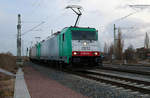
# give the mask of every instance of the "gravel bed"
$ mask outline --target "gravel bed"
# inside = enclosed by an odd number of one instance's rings
[[[35,64],[34,64],[31,63],[27,65],[31,65],[42,74],[44,74],[46,76],[50,77],[50,78],[55,80],[63,85],[64,85],[69,88],[73,89],[73,90],[82,94],[89,97],[94,98],[150,98],[150,95],[143,95],[138,92],[134,92],[130,90],[126,90],[126,89],[113,86],[108,84],[102,83],[97,82],[92,80],[87,79],[77,76],[73,75],[58,71],[51,69],[48,67],[39,66]]]

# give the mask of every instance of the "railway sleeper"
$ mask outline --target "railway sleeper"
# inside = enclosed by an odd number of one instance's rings
[[[119,87],[124,87],[126,89],[130,89],[136,91],[138,91],[144,94],[149,94],[150,93],[150,89],[142,88],[143,87],[138,87],[133,85],[122,83],[108,79],[100,78],[95,77],[87,75],[80,73],[77,74],[78,73],[74,73],[76,74],[80,76],[94,80],[107,83],[110,84],[115,85]]]
[[[96,72],[88,70],[84,72],[95,75],[103,76],[108,77],[114,79],[112,78],[126,82],[126,81],[131,82],[133,82],[134,84],[134,82],[139,84],[143,84],[149,86],[150,86],[150,81],[145,81],[137,79],[136,79],[129,77],[122,76],[112,75],[111,73],[111,75],[107,73],[100,72]]]

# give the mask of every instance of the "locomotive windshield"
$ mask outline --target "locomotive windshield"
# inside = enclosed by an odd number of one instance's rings
[[[76,30],[72,30],[72,40],[97,40],[96,33],[96,31],[82,31]]]

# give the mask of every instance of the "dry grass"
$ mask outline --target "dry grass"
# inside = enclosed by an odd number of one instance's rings
[[[13,98],[14,90],[14,82],[15,78],[11,76],[6,75],[2,73],[0,73],[0,98]],[[0,68],[2,68],[13,73],[16,73],[17,69],[16,62],[16,57],[14,56],[10,53],[0,53]]]
[[[13,73],[16,73],[17,69],[16,62],[16,57],[14,56],[10,53],[0,53],[0,68],[1,68],[5,69]]]
[[[15,80],[14,82],[15,79],[10,79],[6,80],[1,80],[0,83],[0,98],[13,98],[14,92],[14,84]]]
[[[13,98],[14,90],[14,86],[15,78],[14,78],[10,76],[8,76],[4,74],[0,73],[0,98]]]

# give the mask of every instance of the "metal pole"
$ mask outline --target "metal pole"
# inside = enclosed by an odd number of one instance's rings
[[[26,58],[28,55],[28,47],[26,50]]]
[[[20,63],[21,59],[21,16],[22,15],[18,14],[18,19],[17,32],[17,59]]]
[[[116,28],[114,23],[114,49],[113,53],[114,51],[113,55],[114,53],[114,57],[115,59],[116,49]]]

